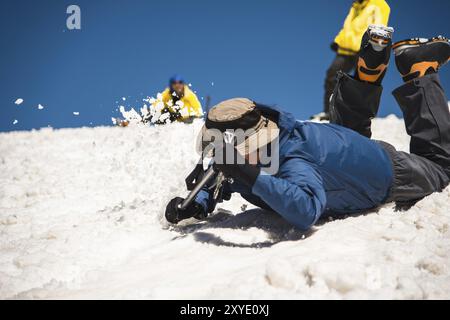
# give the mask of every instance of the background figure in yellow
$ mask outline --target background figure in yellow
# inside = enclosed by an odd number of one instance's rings
[[[195,93],[188,86],[180,75],[175,75],[169,79],[169,86],[162,94],[162,99],[171,114],[171,121],[182,121],[187,122],[194,118],[198,118],[203,116],[202,106]]]
[[[133,108],[130,112],[120,109],[126,119],[124,120],[118,118],[112,120],[116,125],[122,127],[127,127],[132,122],[161,125],[177,121],[189,123],[195,118],[201,118],[203,115],[202,106],[195,93],[185,83],[182,77],[178,75],[175,75],[169,79],[169,86],[159,95],[157,99],[152,98],[144,99],[144,101],[149,102],[150,106],[146,105],[141,109],[141,114],[137,113]]]
[[[326,74],[325,84],[324,107],[323,112],[312,117],[312,119],[319,120],[329,120],[329,104],[332,93],[336,84],[336,76],[338,71],[349,73],[355,68],[362,38],[369,25],[374,24],[387,26],[389,20],[390,8],[385,0],[355,0],[342,28],[331,47],[337,54]]]

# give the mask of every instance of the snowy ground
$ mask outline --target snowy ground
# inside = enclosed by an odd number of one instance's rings
[[[183,180],[196,160],[193,141],[201,122],[192,125],[176,124],[162,128],[116,127],[32,131],[0,134],[0,298],[252,298],[324,298],[339,299],[362,298],[450,298],[450,190],[430,196],[406,212],[394,212],[392,204],[366,215],[325,222],[306,235],[296,231],[274,214],[250,207],[243,213],[245,201],[238,197],[221,207],[209,221],[170,229],[161,218],[167,201],[173,196],[185,194]],[[376,138],[386,140],[407,151],[408,140],[401,120],[390,117],[374,122]]]

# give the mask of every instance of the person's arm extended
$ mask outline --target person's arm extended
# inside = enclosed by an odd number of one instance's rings
[[[292,224],[302,230],[307,230],[316,223],[325,209],[326,203],[326,195],[321,176],[308,162],[298,158],[292,158],[282,165],[276,177],[268,175],[261,171],[258,167],[251,165],[217,165],[218,169],[225,173],[225,175],[237,180],[251,189],[253,195],[258,197],[272,209]]]
[[[354,18],[355,14],[355,11],[353,7],[352,7],[349,12],[346,18],[342,28],[338,34],[335,38],[334,42],[337,46],[338,52],[344,50],[348,50],[351,46],[351,42],[349,42],[349,34],[352,33],[352,22]]]
[[[166,88],[161,94],[161,98],[165,105],[169,104],[168,103],[172,98],[171,91],[170,93],[170,88]]]
[[[198,98],[195,93],[190,90],[189,89],[189,93],[186,98],[187,98],[187,102],[188,106],[191,110],[189,111],[191,111],[189,116],[201,117],[203,114],[202,107],[200,102]]]
[[[199,175],[198,169],[204,170],[198,164],[193,172],[186,178],[186,182],[187,188],[191,193],[195,193],[198,187],[201,187],[200,191],[195,197],[193,202],[189,195],[186,199],[179,197],[174,198],[167,204],[165,215],[167,221],[174,224],[177,224],[182,221],[193,217],[199,220],[205,219],[209,213],[213,211],[217,202],[214,197],[214,192],[212,188],[210,188],[211,182],[215,175],[218,175],[213,171],[209,170],[205,175]],[[213,177],[210,176],[212,172]]]
[[[326,203],[326,194],[323,186],[321,177],[315,169],[303,160],[299,159],[291,159],[280,168],[280,174],[276,177],[268,175],[260,174],[252,188],[253,193],[258,196],[277,213],[301,230],[307,230],[315,224],[325,209]]]

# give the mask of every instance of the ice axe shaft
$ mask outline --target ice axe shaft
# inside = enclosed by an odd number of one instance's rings
[[[183,210],[189,207],[195,199],[198,194],[207,183],[214,177],[216,173],[214,170],[213,166],[211,166],[200,181],[194,188],[182,203],[180,204],[179,209]]]

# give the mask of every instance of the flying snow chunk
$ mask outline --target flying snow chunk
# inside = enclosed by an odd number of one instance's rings
[[[169,120],[170,116],[170,113],[167,112],[167,113],[160,114],[162,115],[159,117],[159,121],[163,123],[165,123]]]
[[[16,125],[18,122],[18,120],[14,120],[13,123],[13,125]]]
[[[79,116],[80,112],[73,112],[73,115],[78,116]]]
[[[121,98],[123,99],[121,100],[126,101],[126,98],[124,97]]]
[[[15,102],[16,105],[20,105],[25,101],[21,98],[18,98]]]
[[[132,110],[126,111],[124,106],[120,106],[119,109],[123,117],[130,123],[136,124],[141,123],[142,119],[141,115],[133,108],[130,109]]]
[[[211,82],[211,86],[214,86],[214,82]]]
[[[190,87],[192,87],[192,84],[190,83],[187,85]]]
[[[44,106],[40,104],[38,104],[38,109],[40,110],[44,109]]]

